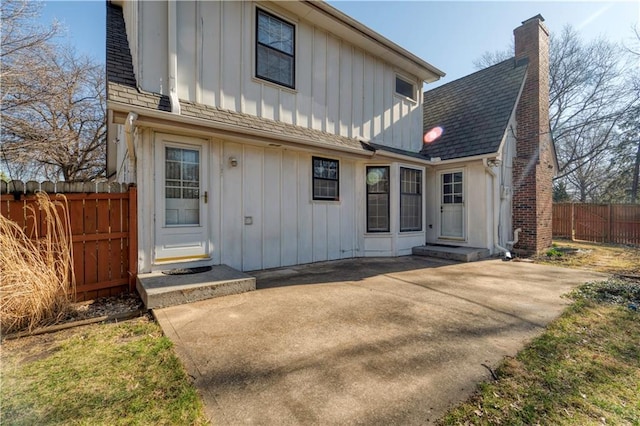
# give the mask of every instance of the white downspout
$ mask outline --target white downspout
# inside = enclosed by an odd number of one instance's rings
[[[518,236],[518,235],[522,230],[522,228],[516,228],[518,229],[514,230],[514,240],[510,241],[507,241],[507,246],[508,246],[512,248],[519,241]]]
[[[136,156],[134,138],[135,127],[135,123],[139,115],[133,112],[129,112],[125,121],[124,129],[126,142],[128,151],[129,163],[130,183],[136,183]]]
[[[492,195],[493,227],[493,234],[494,246],[502,252],[507,260],[512,258],[510,251],[499,244],[498,228],[500,219],[500,213],[501,207],[499,204],[496,208],[496,200],[500,200],[498,176],[488,164],[487,158],[483,158],[483,164],[487,172],[492,178],[492,184],[493,188]]]
[[[181,113],[179,100],[177,92],[177,76],[178,70],[177,47],[177,8],[175,0],[169,0],[167,4],[168,28],[168,75],[169,97],[171,109],[172,113],[177,114]]]

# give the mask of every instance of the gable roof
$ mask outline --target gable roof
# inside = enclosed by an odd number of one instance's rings
[[[238,112],[188,101],[180,100],[181,115],[171,114],[169,96],[145,91],[138,87],[133,67],[122,8],[107,1],[106,45],[107,101],[108,109],[122,112],[137,111],[140,115],[144,111],[156,116],[158,112],[165,113],[164,118],[167,122],[187,120],[224,132],[246,133],[265,138],[279,138],[296,143],[312,144],[320,148],[344,150],[369,156],[373,153],[372,149],[364,144],[359,139],[346,137]]]
[[[421,154],[428,158],[438,157],[442,160],[470,157],[498,152],[510,118],[516,106],[526,75],[527,61],[516,61],[512,58],[424,93],[423,114],[423,128],[425,132],[439,125],[443,130],[442,136],[433,142],[424,144]]]
[[[432,82],[446,76],[444,72],[390,40],[342,12],[325,1],[314,1],[304,0],[302,1],[291,1],[277,2],[279,7],[286,9],[316,26],[323,28],[338,37],[342,38],[372,54],[377,56],[401,69],[418,77],[423,81]]]

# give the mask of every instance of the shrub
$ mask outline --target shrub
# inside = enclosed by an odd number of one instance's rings
[[[3,334],[23,329],[32,329],[37,326],[53,323],[61,318],[68,310],[72,298],[75,294],[75,278],[73,274],[73,257],[69,218],[65,202],[51,200],[46,193],[37,193],[37,204],[41,214],[43,235],[38,235],[38,226],[34,227],[34,235],[30,237],[18,224],[0,215],[0,302],[2,309],[0,313],[0,330]],[[28,213],[35,221],[37,217],[34,207],[27,206]]]
[[[574,290],[570,295],[573,299],[578,300],[582,299],[591,300],[600,303],[607,303],[621,305],[627,305],[636,306],[640,305],[640,283],[616,278],[611,278],[604,281],[596,281],[587,283]]]

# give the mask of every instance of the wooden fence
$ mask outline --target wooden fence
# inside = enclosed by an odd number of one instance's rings
[[[78,301],[95,299],[99,297],[116,295],[128,291],[134,291],[137,268],[137,195],[136,188],[115,184],[59,184],[30,182],[23,184],[13,182],[8,185],[4,183],[0,189],[0,213],[23,227],[27,235],[36,235],[36,228],[41,237],[46,229],[36,203],[36,197],[32,194],[34,189],[46,189],[52,199],[59,199],[55,193],[63,191],[69,213],[73,248],[74,271],[76,279],[76,296]],[[67,192],[75,190],[93,190],[93,192],[73,193]]]
[[[634,204],[595,204],[559,203],[553,205],[553,236],[555,237],[596,242],[636,245],[640,245],[640,205]]]

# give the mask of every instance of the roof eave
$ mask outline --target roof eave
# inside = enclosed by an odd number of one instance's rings
[[[442,160],[434,160],[433,157],[429,160],[431,165],[435,166],[466,162],[488,159],[498,158],[501,152],[493,152],[491,153],[481,154],[472,156],[464,157],[459,157],[450,159]]]
[[[412,73],[425,82],[434,82],[445,76],[444,72],[378,33],[323,1],[315,1],[303,0],[299,2],[279,2],[279,6],[292,11],[298,15],[324,27],[331,27],[330,21],[338,22],[341,28],[331,28],[333,33],[353,42],[360,47]],[[300,6],[306,7],[307,13],[301,10]]]
[[[275,133],[264,130],[246,128],[241,126],[213,121],[205,119],[174,114],[169,112],[156,110],[110,100],[107,104],[107,110],[127,114],[132,111],[138,114],[137,125],[170,130],[175,130],[177,126],[182,126],[184,131],[193,131],[201,128],[201,133],[223,137],[231,135],[240,137],[244,139],[249,136],[261,139],[266,143],[273,143],[278,144],[283,142],[295,145],[342,152],[367,158],[374,156],[373,151],[311,141],[294,135]],[[116,117],[112,114],[114,123],[121,124]]]
[[[431,165],[431,161],[426,158],[421,158],[405,155],[384,150],[385,149],[375,148],[375,157],[381,157],[399,160],[406,161],[404,162],[418,163],[426,165]]]

